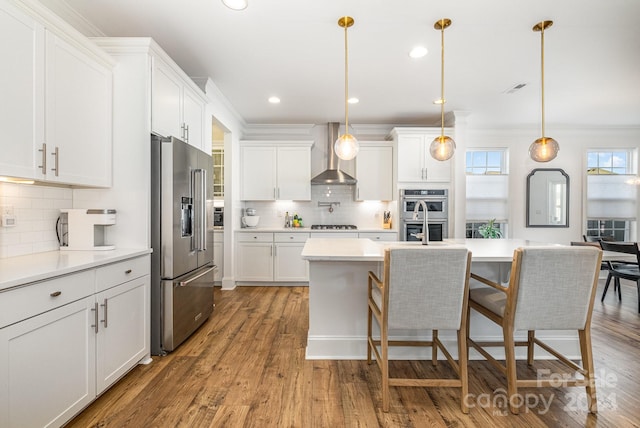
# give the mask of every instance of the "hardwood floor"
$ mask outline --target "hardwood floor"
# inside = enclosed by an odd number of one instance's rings
[[[438,427],[585,427],[640,427],[640,365],[637,361],[640,347],[640,321],[635,284],[624,282],[621,305],[611,289],[603,305],[599,300],[602,290],[600,285],[593,318],[593,350],[597,374],[598,415],[587,414],[584,388],[526,388],[519,391],[527,399],[528,407],[517,416],[510,415],[500,397],[506,380],[485,361],[471,361],[469,367],[470,392],[474,397],[469,415],[460,413],[458,389],[452,388],[391,388],[391,409],[388,414],[381,411],[380,378],[378,368],[363,361],[308,361],[304,358],[308,320],[308,289],[304,287],[240,287],[233,291],[215,290],[216,308],[210,320],[176,351],[165,357],[154,357],[153,364],[137,367],[69,423],[68,427]],[[429,362],[394,361],[390,370],[422,375],[449,373],[449,366],[444,360],[434,369]],[[536,361],[535,369],[552,369],[562,367],[553,361]],[[517,371],[535,378],[535,371],[522,362]]]

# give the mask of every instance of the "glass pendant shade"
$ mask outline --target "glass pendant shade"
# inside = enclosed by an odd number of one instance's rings
[[[334,148],[336,155],[341,159],[346,160],[350,160],[354,159],[357,155],[359,151],[359,144],[356,138],[350,134],[346,133],[338,138],[335,143]]]
[[[539,162],[547,162],[555,159],[557,155],[559,150],[559,146],[558,142],[554,139],[549,137],[541,137],[534,141],[531,145],[529,149],[529,154],[532,160]]]
[[[453,156],[456,147],[455,142],[452,138],[442,135],[435,138],[432,142],[430,146],[430,153],[433,158],[440,161],[444,161],[449,159]]]

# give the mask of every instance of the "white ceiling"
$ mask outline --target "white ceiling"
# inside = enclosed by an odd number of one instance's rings
[[[344,120],[344,31],[336,23],[343,14],[353,16],[356,24],[349,29],[349,92],[361,102],[350,107],[349,118],[351,123],[432,125],[439,123],[440,108],[431,102],[440,95],[440,32],[432,27],[439,18],[450,18],[454,24],[445,31],[445,81],[446,111],[468,111],[470,125],[480,127],[537,125],[540,121],[540,33],[531,31],[534,24],[550,18],[555,24],[545,32],[545,92],[547,128],[573,126],[640,126],[640,0],[448,0],[251,0],[245,11],[230,11],[218,0],[40,0],[62,14],[66,2],[106,36],[150,36],[158,42],[190,76],[211,78],[247,123],[320,123]],[[417,44],[426,45],[430,53],[419,61],[408,58],[408,51]],[[518,83],[528,84],[511,95],[504,92]],[[266,103],[271,94],[282,98],[279,106]]]

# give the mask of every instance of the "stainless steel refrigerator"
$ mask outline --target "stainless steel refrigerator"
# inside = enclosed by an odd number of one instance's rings
[[[162,355],[173,350],[191,335],[213,313],[214,299],[213,232],[213,224],[207,224],[212,217],[207,211],[207,200],[213,200],[212,157],[175,138],[163,138],[151,135],[151,243],[152,247],[151,300],[151,354]]]

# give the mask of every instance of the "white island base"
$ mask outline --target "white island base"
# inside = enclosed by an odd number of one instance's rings
[[[384,249],[395,246],[416,246],[420,243],[396,242],[377,243],[367,239],[312,239],[307,240],[301,257],[309,261],[309,326],[306,353],[306,359],[366,360],[367,344],[367,277],[369,270],[381,274]],[[472,272],[507,283],[513,251],[517,247],[550,245],[521,240],[471,240],[450,240],[429,245],[463,245],[472,251]],[[576,331],[544,331],[535,333],[551,346],[572,358],[580,359],[579,344]],[[479,341],[502,341],[502,330],[491,321],[472,311],[470,321],[471,337]],[[431,348],[409,347],[391,347],[389,359],[430,359]],[[439,337],[453,356],[457,359],[456,331],[439,331]],[[430,341],[431,331],[418,333],[406,331],[390,330],[390,338],[398,340],[420,337]],[[504,349],[499,347],[489,350],[495,358],[504,359]],[[536,358],[555,358],[536,346]],[[515,354],[518,359],[526,359],[526,348],[518,347]],[[483,359],[473,348],[470,352],[470,359]],[[518,332],[517,338],[526,339],[526,332]],[[484,286],[472,280],[471,287]],[[378,330],[374,321],[374,332]]]

